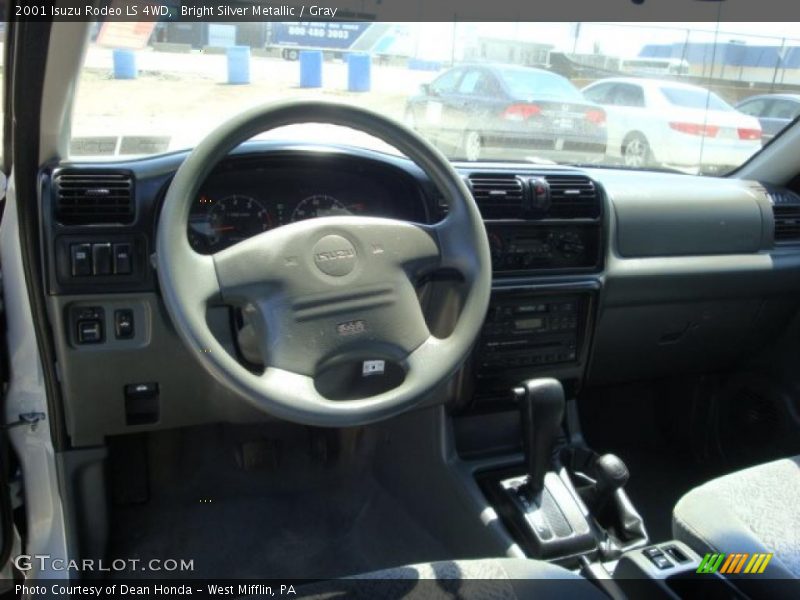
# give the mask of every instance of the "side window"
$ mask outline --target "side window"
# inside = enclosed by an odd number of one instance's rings
[[[473,70],[467,72],[461,80],[458,89],[459,94],[474,95],[486,95],[491,93],[492,89],[492,81],[484,72],[477,70]]]
[[[611,91],[615,88],[613,84],[600,84],[588,89],[584,90],[583,95],[589,100],[601,104],[608,104]]]
[[[757,99],[744,104],[738,108],[739,111],[750,116],[758,117],[766,115],[768,102],[766,99]]]
[[[613,105],[631,107],[645,107],[643,88],[641,86],[630,84],[621,84],[616,86],[613,96]]]
[[[432,83],[430,87],[433,92],[437,94],[446,94],[454,92],[458,83],[462,73],[462,69],[457,69],[443,74]]]
[[[779,119],[786,119],[791,120],[797,117],[800,112],[800,104],[785,100],[776,100],[766,116]]]

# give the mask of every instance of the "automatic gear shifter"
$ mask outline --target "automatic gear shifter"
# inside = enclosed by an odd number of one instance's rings
[[[520,474],[516,468],[499,473],[500,478],[486,488],[490,498],[522,543],[528,556],[542,558],[576,555],[594,549],[595,542],[588,522],[565,470],[553,464],[554,449],[560,435],[565,409],[564,389],[558,380],[550,378],[527,380],[512,390],[519,404],[525,459],[525,474]]]
[[[522,434],[526,468],[528,476],[528,487],[534,496],[540,493],[544,487],[545,474],[550,470],[552,459],[553,449],[561,431],[565,402],[563,387],[558,380],[551,378],[541,378],[526,381],[512,391],[519,404],[522,427]]]

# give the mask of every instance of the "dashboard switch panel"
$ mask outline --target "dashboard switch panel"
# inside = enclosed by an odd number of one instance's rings
[[[53,242],[54,262],[49,274],[51,289],[60,293],[93,294],[115,293],[149,289],[154,274],[148,263],[150,245],[146,237],[140,234],[105,231],[94,231],[81,234],[58,235]]]

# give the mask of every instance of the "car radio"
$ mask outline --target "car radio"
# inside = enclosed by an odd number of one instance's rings
[[[498,369],[547,365],[561,363],[577,363],[579,355],[579,342],[588,300],[587,295],[573,294],[561,296],[544,296],[540,295],[500,297],[492,302],[478,347],[478,376],[492,376]]]
[[[600,257],[600,231],[596,224],[572,225],[517,224],[489,222],[487,228],[494,272],[554,270],[568,271],[593,269],[597,268]]]

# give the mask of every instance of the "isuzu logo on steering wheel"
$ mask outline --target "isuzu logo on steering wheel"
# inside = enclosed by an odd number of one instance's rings
[[[349,274],[355,266],[357,259],[357,255],[356,250],[352,243],[342,236],[336,235],[327,235],[318,241],[312,250],[314,263],[320,270],[328,275],[335,276],[343,276]]]

